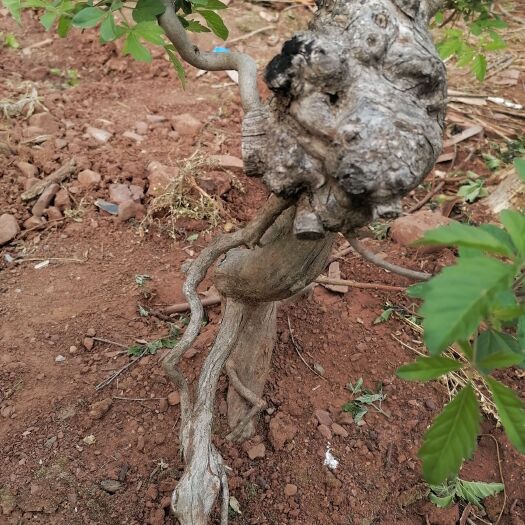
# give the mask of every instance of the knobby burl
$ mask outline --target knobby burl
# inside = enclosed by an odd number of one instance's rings
[[[438,55],[428,30],[429,6],[426,1],[410,0],[318,0],[319,9],[307,31],[297,34],[284,44],[281,52],[266,66],[265,81],[274,94],[267,106],[247,114],[243,126],[243,152],[247,174],[262,177],[270,190],[280,196],[300,195],[294,226],[297,237],[311,239],[323,237],[325,231],[347,231],[367,222],[374,216],[392,216],[400,212],[400,198],[419,184],[432,168],[441,150],[446,98],[446,70]]]

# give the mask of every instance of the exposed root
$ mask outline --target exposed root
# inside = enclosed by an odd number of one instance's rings
[[[226,437],[226,439],[232,441],[239,439],[242,434],[245,427],[252,419],[256,415],[267,407],[267,403],[261,398],[243,384],[239,378],[235,368],[235,364],[232,359],[228,359],[225,367],[230,383],[241,397],[242,396],[252,407],[239,422],[235,428]]]
[[[425,281],[430,279],[434,275],[427,273],[408,269],[388,262],[379,257],[368,250],[350,233],[345,235],[347,240],[355,251],[365,259],[382,268],[394,273],[415,281]]]

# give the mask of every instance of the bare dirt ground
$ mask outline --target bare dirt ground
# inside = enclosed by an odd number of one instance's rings
[[[170,325],[156,317],[140,315],[139,306],[158,308],[183,301],[181,264],[203,248],[213,234],[203,220],[179,220],[175,240],[166,233],[167,218],[143,228],[139,218],[123,222],[94,206],[95,199],[110,200],[109,184],[133,184],[147,193],[151,182],[146,168],[152,160],[174,168],[193,155],[227,154],[239,157],[241,111],[236,87],[225,73],[200,75],[188,68],[188,87],[184,92],[167,62],[159,53],[149,66],[119,55],[113,46],[100,46],[93,31],[77,32],[65,41],[43,31],[36,18],[26,13],[22,29],[2,14],[1,31],[14,32],[23,49],[0,48],[0,99],[17,100],[35,87],[51,117],[26,120],[22,117],[0,120],[0,141],[13,145],[17,152],[0,151],[0,213],[13,214],[21,225],[31,217],[31,205],[20,200],[33,175],[16,166],[21,160],[37,168],[39,179],[75,157],[79,171],[88,169],[101,175],[100,181],[80,183],[74,175],[62,183],[71,201],[71,210],[35,227],[30,221],[15,240],[0,249],[0,524],[107,525],[169,525],[168,499],[181,471],[178,443],[179,409],[174,391],[158,364],[163,352],[141,358],[104,389],[95,387],[132,360],[122,348],[99,338],[130,346],[138,340],[153,341],[169,335]],[[265,396],[270,408],[260,417],[257,436],[242,446],[225,442],[226,378],[221,381],[217,407],[216,442],[231,469],[230,488],[243,514],[231,513],[231,524],[404,524],[455,524],[464,506],[440,510],[429,504],[416,453],[423,433],[448,398],[446,386],[436,382],[425,385],[404,383],[395,377],[395,369],[415,357],[410,347],[421,348],[421,335],[396,315],[385,323],[373,324],[387,302],[412,312],[417,308],[403,293],[353,289],[341,296],[318,286],[311,296],[281,308],[273,368]],[[525,459],[514,451],[493,420],[487,417],[477,453],[461,472],[464,479],[497,482],[502,474],[507,492],[486,500],[486,516],[474,523],[495,523],[503,506],[502,524],[523,525],[525,517]],[[449,135],[482,120],[483,133],[457,145],[454,161],[437,165],[436,171],[447,174],[468,168],[487,178],[491,176],[480,155],[492,142],[519,136],[524,121],[496,111],[484,116],[485,107],[457,104],[449,113]],[[234,1],[228,16],[234,37],[271,24],[277,27],[235,45],[255,55],[262,67],[291,32],[304,25],[309,13],[305,6],[281,11]],[[451,88],[501,96],[525,104],[522,21],[525,9],[515,10],[506,65],[480,87],[466,73],[453,70]],[[251,217],[266,195],[262,185],[237,172],[219,201],[224,209],[216,231],[237,227]],[[413,269],[435,271],[454,260],[452,251],[423,254],[388,240],[376,241],[370,231],[367,246]],[[341,418],[341,406],[353,398],[346,385],[361,378],[372,391],[381,385],[386,396],[381,413],[371,408],[360,426]],[[407,287],[408,281],[376,268],[351,253],[340,260],[342,278]],[[220,317],[220,306],[208,309],[209,321],[190,356],[183,360],[184,373],[195,379]],[[482,203],[470,206],[459,203],[450,211],[451,217],[478,221],[488,217]],[[437,172],[405,202],[408,209],[420,200],[440,179]],[[322,366],[325,378],[317,377],[301,362],[293,342],[299,343],[304,359]],[[322,465],[328,445],[341,464],[333,473]],[[85,133],[88,125],[113,133],[104,144]],[[503,379],[524,394],[523,376],[512,370]],[[342,425],[326,432],[317,425],[319,412]],[[78,70],[78,85],[67,85],[72,69]],[[442,192],[452,196],[457,189],[452,181]],[[137,283],[136,275],[150,275],[144,286]],[[201,37],[202,47],[212,48],[212,39]],[[40,143],[30,140],[39,135],[52,135]],[[184,315],[172,319],[183,330]],[[142,198],[147,210],[152,196]]]

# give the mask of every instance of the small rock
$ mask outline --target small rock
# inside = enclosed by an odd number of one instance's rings
[[[98,208],[107,213],[111,215],[118,215],[119,207],[117,204],[103,200],[104,199],[97,199],[94,203]]]
[[[244,165],[242,159],[231,155],[211,155],[209,158],[211,162],[215,163],[219,166],[226,169],[236,169],[241,171],[244,169]]]
[[[143,188],[137,185],[132,184],[128,187],[131,193],[131,197],[134,201],[139,202],[144,198],[144,193]]]
[[[21,161],[19,161],[15,163],[17,167],[22,173],[26,178],[31,179],[35,178],[38,174],[38,168],[35,166],[27,162]]]
[[[104,143],[108,142],[112,135],[112,133],[106,130],[88,126],[86,129],[86,134],[99,142]]]
[[[269,426],[269,438],[271,443],[275,450],[281,450],[287,442],[291,441],[294,438],[298,431],[297,427],[291,422],[291,418],[287,415],[281,412],[280,412],[271,419]]]
[[[143,205],[132,200],[129,200],[124,202],[119,205],[118,218],[123,222],[124,222],[132,218],[142,219],[145,215],[145,208]]]
[[[314,363],[313,368],[319,375],[324,377],[325,373],[325,370],[322,365],[318,363]]]
[[[138,143],[142,142],[144,139],[144,137],[143,136],[139,134],[128,130],[123,133],[123,137],[130,139]]]
[[[118,183],[114,183],[109,185],[109,196],[111,201],[120,204],[127,201],[132,200],[132,195],[130,190],[127,184]]]
[[[426,401],[425,399],[425,406],[430,410],[436,410],[437,408],[437,406],[435,402],[431,399],[427,399]]]
[[[16,219],[13,215],[8,214],[4,214],[0,216],[0,246],[5,244],[9,242],[16,237],[20,230],[20,228]]]
[[[151,161],[147,167],[149,173],[147,178],[149,182],[148,195],[155,197],[162,194],[170,183],[177,175],[179,169],[172,167],[168,167],[156,161]]]
[[[71,208],[71,201],[68,192],[64,189],[60,189],[56,195],[55,197],[54,206],[60,210],[68,209]]]
[[[47,134],[52,134],[56,133],[59,129],[59,123],[51,114],[47,112],[33,114],[29,119],[29,126],[36,127],[41,129]]]
[[[221,196],[229,192],[233,187],[232,183],[233,181],[231,176],[227,173],[219,171],[215,171],[201,175],[198,179],[198,185],[209,194],[214,195]]]
[[[422,210],[415,213],[401,217],[393,221],[390,230],[391,237],[394,241],[403,246],[410,246],[415,242],[423,237],[426,232],[433,229],[450,224],[452,220],[438,213],[427,210]],[[443,247],[437,246],[425,246],[419,248],[422,253],[429,253],[434,251],[438,251]]]
[[[168,120],[167,117],[166,117],[162,115],[151,114],[146,116],[146,120],[147,120],[152,123],[156,124],[160,123],[165,122]]]
[[[30,218],[23,222],[23,228],[27,230],[40,227],[46,224],[47,220],[43,217],[39,217],[31,216]]]
[[[55,206],[51,206],[45,210],[45,216],[46,214],[48,220],[51,221],[57,221],[63,218],[63,215],[60,210],[56,207]]]
[[[290,497],[294,496],[296,495],[298,491],[298,487],[296,485],[292,484],[286,484],[285,487],[284,492],[285,496]]]
[[[35,178],[36,177],[33,177],[25,179],[24,184],[24,191],[26,191],[33,187],[35,184],[39,182],[39,179]]]
[[[78,350],[77,346],[72,345],[69,349],[69,353],[72,355],[76,354]]]
[[[189,137],[195,137],[198,133],[202,127],[202,123],[192,115],[187,113],[185,114],[179,115],[172,118],[172,123],[174,130],[178,132],[179,135]]]
[[[93,419],[99,419],[106,414],[112,405],[112,398],[107,398],[101,401],[91,404],[89,414]]]
[[[2,417],[7,419],[8,418],[12,416],[15,412],[15,407],[13,406],[5,406],[7,407],[3,407],[0,411],[0,414]]]
[[[329,427],[323,424],[320,424],[317,428],[317,429],[322,436],[328,440],[330,440],[332,437],[332,433]]]
[[[143,436],[141,434],[137,439],[137,450],[141,452],[144,450],[145,446],[145,440]]]
[[[81,171],[78,175],[77,179],[79,183],[83,188],[90,189],[97,188],[100,184],[102,179],[100,174],[89,169]]]
[[[340,425],[336,423],[333,423],[331,427],[332,431],[334,434],[344,438],[348,437],[348,433],[346,429],[345,429]]]
[[[91,337],[95,337],[96,333],[96,331],[95,329],[91,327],[92,328],[88,328],[86,332],[86,336]]]
[[[157,499],[158,495],[158,490],[156,486],[152,484],[150,485],[149,485],[147,490],[146,492],[146,496],[149,500],[154,501]]]
[[[56,194],[60,189],[60,185],[53,183],[48,186],[40,196],[34,205],[32,209],[32,213],[34,217],[40,218],[44,213],[45,209],[48,208]]]
[[[164,434],[160,433],[158,433],[154,435],[154,442],[156,445],[160,445],[164,443],[165,442],[165,438]]]
[[[259,458],[264,458],[265,456],[265,445],[262,443],[259,444],[254,446],[248,449],[247,453],[249,458],[252,460]]]
[[[119,491],[122,486],[122,483],[116,480],[108,479],[100,481],[100,484],[103,490],[109,493],[110,494],[114,494],[118,491]]]
[[[175,406],[179,404],[180,402],[180,396],[179,392],[175,391],[169,394],[167,398],[168,404],[171,406]]]
[[[92,435],[85,436],[82,441],[83,441],[83,443],[89,446],[93,445],[96,441],[96,437],[95,436],[91,434]]]
[[[65,361],[67,359],[64,356],[59,354],[55,358],[55,362],[57,363],[61,363]]]
[[[142,121],[137,121],[135,124],[135,130],[138,134],[143,135],[147,134],[148,130],[149,127],[147,123]]]
[[[332,425],[333,421],[328,411],[317,409],[314,413],[314,415],[320,424],[330,427]]]
[[[168,408],[168,403],[167,399],[163,399],[165,398],[159,400],[159,412],[162,413],[166,412]]]
[[[83,340],[83,345],[88,351],[92,350],[92,349],[94,345],[94,340],[90,337],[85,337]]]
[[[164,525],[165,516],[165,512],[162,508],[153,509],[148,520],[148,524],[151,525]]]

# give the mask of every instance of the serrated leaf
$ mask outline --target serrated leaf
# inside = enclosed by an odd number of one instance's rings
[[[505,227],[513,242],[522,258],[525,258],[525,216],[517,211],[511,210],[504,210],[500,215],[500,220]]]
[[[450,506],[451,504],[454,500],[454,494],[447,496],[440,497],[435,494],[431,493],[429,497],[431,502],[435,504],[436,506],[440,508],[444,508]]]
[[[523,182],[525,183],[525,159],[515,159],[514,161],[514,165],[518,175]]]
[[[228,39],[229,32],[222,19],[218,14],[213,11],[207,10],[203,10],[199,9],[198,13],[205,19],[208,26],[212,31],[216,35],[220,38],[224,40]]]
[[[51,28],[57,18],[57,16],[54,12],[48,11],[46,11],[40,18],[40,22],[47,32],[50,28]]]
[[[156,20],[157,16],[163,14],[166,8],[163,3],[159,0],[138,0],[136,5],[132,13],[132,17],[135,22],[154,21]]]
[[[152,61],[152,57],[148,49],[141,44],[138,37],[134,32],[130,32],[127,37],[123,47],[123,54],[129,54],[137,60],[150,63]]]
[[[381,393],[373,393],[369,394],[364,394],[356,398],[356,402],[357,401],[361,403],[370,404],[384,399],[384,395]]]
[[[148,41],[156,45],[164,46],[165,42],[163,36],[165,31],[160,27],[156,21],[146,21],[136,24],[133,28],[133,32]]]
[[[438,354],[450,344],[459,340],[468,340],[488,311],[492,298],[499,292],[508,288],[512,282],[515,272],[514,267],[489,257],[475,257],[461,260],[454,266],[446,268],[438,275],[426,283],[420,291],[419,297],[424,298],[424,303],[420,309],[420,313],[423,317],[424,339],[431,354]]]
[[[72,20],[72,23],[75,27],[88,28],[94,27],[101,19],[105,15],[105,11],[101,9],[94,7],[86,7],[75,14]]]
[[[451,224],[426,232],[423,238],[413,244],[416,245],[428,245],[457,246],[478,249],[483,251],[500,255],[512,256],[512,251],[506,243],[502,241],[499,235],[495,235],[493,231],[483,228],[471,226],[460,223],[451,223]]]
[[[438,484],[457,474],[464,460],[470,458],[475,448],[480,426],[481,415],[477,398],[470,383],[462,389],[437,417],[425,435],[423,444],[417,455],[423,460],[423,471],[425,479],[431,484]]]
[[[170,49],[170,46],[166,46],[166,51],[171,62],[176,72],[178,77],[181,83],[184,90],[186,86],[186,77],[184,68],[181,62],[176,54],[173,49]]]
[[[203,7],[209,9],[215,10],[226,9],[227,7],[228,6],[219,0],[190,0],[190,2],[194,5],[198,7]]]
[[[479,502],[487,497],[495,495],[504,490],[504,485],[500,483],[489,483],[458,480],[456,487],[456,492],[459,497],[465,501],[473,504],[480,508],[481,508],[481,502]]]
[[[512,389],[504,385],[491,377],[487,377],[486,381],[492,394],[494,402],[497,408],[500,419],[508,438],[511,442],[520,452],[525,453],[525,406]]]
[[[192,32],[200,33],[201,32],[211,32],[211,30],[196,20],[191,20],[181,19],[184,20],[184,26],[187,31]]]
[[[475,57],[472,63],[471,69],[476,77],[480,82],[484,80],[486,75],[487,69],[487,62],[486,58],[483,54],[479,54],[475,56]]]
[[[19,0],[2,0],[2,4],[8,11],[15,20],[20,24],[21,22],[21,1]]]
[[[463,365],[460,361],[442,356],[432,356],[430,357],[418,357],[414,363],[408,364],[401,367],[397,370],[397,375],[402,379],[412,381],[428,381],[457,370],[461,369]]]
[[[503,368],[519,364],[525,361],[525,353],[522,352],[516,339],[505,333],[492,330],[488,330],[481,333],[477,338],[475,344],[476,365],[482,373],[487,374],[493,370],[499,368]]]

